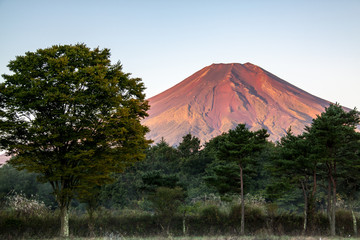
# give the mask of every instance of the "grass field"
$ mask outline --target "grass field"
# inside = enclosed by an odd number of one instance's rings
[[[202,237],[160,237],[162,236],[154,237],[132,237],[110,236],[105,237],[95,238],[75,238],[70,237],[69,240],[173,240],[229,240],[354,240],[360,238],[342,237],[332,237],[310,236],[241,236],[218,236],[208,237],[210,236]],[[62,238],[54,238],[48,240],[65,240]]]

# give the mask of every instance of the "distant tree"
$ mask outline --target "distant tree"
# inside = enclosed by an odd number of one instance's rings
[[[336,233],[336,221],[335,219],[338,182],[341,178],[345,179],[349,177],[350,169],[352,169],[359,164],[359,158],[358,154],[360,147],[360,133],[355,130],[360,121],[359,113],[356,109],[346,112],[338,103],[329,105],[321,115],[318,115],[317,118],[313,119],[311,126],[306,127],[306,138],[310,141],[312,154],[325,166],[325,171],[327,172],[329,201],[328,202],[329,212],[330,232],[333,237]]]
[[[248,129],[244,124],[239,124],[235,129],[231,130],[227,133],[226,137],[219,147],[218,156],[219,159],[222,160],[236,163],[238,167],[240,179],[240,183],[241,209],[241,233],[243,236],[244,232],[244,186],[243,171],[249,163],[254,162],[254,155],[264,148],[266,144],[266,140],[268,136],[267,131],[263,129],[253,132]]]
[[[135,201],[142,199],[143,195],[148,193],[146,188],[151,187],[154,192],[159,185],[154,185],[148,181],[153,175],[154,183],[160,181],[156,179],[159,176],[167,179],[176,178],[176,182],[180,182],[180,158],[179,153],[176,148],[169,145],[163,138],[160,142],[149,147],[145,152],[146,156],[145,160],[135,163],[132,167],[127,168],[125,172],[116,174],[113,176],[117,179],[113,182],[102,187],[99,198],[101,204],[107,208],[120,208],[129,207],[134,204]]]
[[[155,145],[150,147],[146,152],[146,160],[139,164],[138,168],[142,171],[147,172],[147,171],[160,170],[166,174],[173,174],[179,171],[180,162],[180,158],[179,153],[176,148],[171,146],[166,142],[163,137],[160,142]]]
[[[208,142],[204,143],[204,148],[200,150],[200,142],[196,137],[192,137],[192,139],[195,139],[195,149],[199,149],[193,152],[186,157],[182,157],[181,168],[184,174],[189,176],[198,177],[204,175],[207,167],[210,164],[216,160],[216,155],[220,139],[225,135],[220,135],[215,137]],[[183,137],[184,141],[189,138],[190,134]],[[178,149],[180,148],[180,144]]]
[[[360,207],[360,164],[359,157],[355,160],[350,167],[345,170],[346,172],[346,177],[342,177],[339,182],[339,186],[338,191],[339,192],[341,196],[343,196],[346,203],[347,208],[348,208],[352,215],[353,223],[353,227],[354,237],[357,237],[358,233],[357,228],[357,219],[355,213],[355,209]],[[360,154],[360,150],[359,148],[359,153],[357,154]]]
[[[155,192],[157,188],[162,187],[173,188],[177,187],[181,187],[183,188],[184,187],[180,184],[179,179],[176,175],[170,174],[172,175],[165,174],[160,171],[151,171],[143,174],[142,177],[143,184],[140,188],[142,191],[148,194],[150,193],[151,194]]]
[[[85,191],[93,187],[102,185],[112,180],[111,173],[123,171],[126,166],[145,157],[144,150],[149,143],[144,136],[149,129],[141,125],[140,120],[147,116],[148,104],[145,99],[143,82],[138,78],[130,78],[130,74],[123,73],[121,63],[110,64],[110,50],[96,48],[92,50],[82,44],[75,45],[61,45],[26,53],[25,56],[19,56],[7,65],[14,74],[10,75],[2,75],[5,80],[0,86],[0,146],[10,154],[18,156],[9,162],[18,169],[26,169],[31,172],[39,173],[39,180],[50,183],[52,187],[61,211],[61,236],[69,236],[68,217],[68,211],[69,205],[76,192],[80,189]]]
[[[251,182],[247,181],[247,186],[243,186],[248,188],[248,190],[251,194],[260,195],[266,195],[266,187],[272,179],[271,173],[269,171],[268,167],[271,163],[273,161],[276,150],[276,146],[273,142],[267,141],[264,147],[259,153],[254,156],[254,160],[253,164],[249,166],[246,170],[250,176]]]
[[[193,155],[197,153],[199,153],[198,152],[200,148],[200,139],[194,136],[193,137],[190,133],[186,135],[185,135],[177,148],[179,150],[181,157],[186,158],[188,158]]]
[[[20,194],[20,193],[25,194],[25,196],[29,198],[33,195],[36,196],[48,206],[53,208],[57,205],[54,198],[51,194],[51,187],[49,183],[39,183],[36,179],[38,174],[34,173],[30,173],[26,170],[22,170],[20,171],[16,169],[7,163],[0,167],[0,202],[2,202],[9,193],[13,191]]]
[[[211,164],[210,164],[206,170],[206,175],[203,177],[205,182],[210,186],[214,187],[221,196],[223,200],[229,200],[227,194],[240,194],[239,184],[240,180],[240,176],[238,166],[235,162],[219,161],[215,161]]]
[[[294,136],[290,127],[286,135],[282,137],[277,146],[277,157],[273,160],[270,168],[274,178],[274,182],[268,185],[268,190],[272,189],[271,194],[278,197],[287,193],[294,188],[298,188],[303,192],[304,206],[304,219],[303,230],[305,234],[309,225],[313,225],[313,220],[315,208],[315,195],[317,187],[317,171],[318,163],[317,159],[313,159],[310,153],[311,146],[304,135]]]

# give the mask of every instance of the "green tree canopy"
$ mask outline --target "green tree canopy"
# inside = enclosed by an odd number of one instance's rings
[[[184,188],[179,182],[179,178],[175,175],[170,175],[164,174],[160,171],[159,170],[157,171],[149,171],[142,175],[142,179],[143,183],[140,187],[140,189],[144,192],[148,194],[152,194],[157,191],[156,190],[157,188],[162,187],[172,188],[179,187]]]
[[[193,155],[197,153],[199,153],[198,152],[200,148],[200,139],[194,136],[193,137],[190,133],[184,136],[183,135],[183,139],[180,143],[177,149],[179,150],[181,157],[186,158],[188,158]]]
[[[335,218],[337,191],[339,180],[342,178],[349,178],[350,169],[359,168],[359,165],[360,133],[355,130],[360,121],[359,113],[356,109],[348,111],[345,111],[338,103],[329,105],[322,114],[313,119],[311,126],[306,127],[306,132],[304,133],[311,146],[311,154],[322,163],[323,170],[327,175],[329,189],[328,192],[328,205],[331,235],[334,236],[335,234],[336,223]]]
[[[277,145],[277,155],[276,160],[272,161],[270,169],[274,177],[273,183],[268,185],[268,193],[274,197],[279,197],[288,193],[295,187],[300,189],[303,193],[304,205],[304,223],[303,228],[304,234],[307,230],[307,226],[312,224],[314,212],[315,195],[317,187],[317,172],[318,162],[317,158],[313,159],[311,153],[311,146],[308,140],[303,136],[305,135],[294,136],[290,127],[285,136],[281,138]]]
[[[241,234],[244,234],[244,185],[243,172],[246,168],[248,164],[254,163],[255,160],[254,155],[259,152],[265,147],[267,142],[266,140],[269,135],[265,129],[261,129],[257,131],[251,131],[247,128],[245,124],[239,124],[235,129],[231,130],[224,136],[218,139],[219,143],[217,154],[218,159],[236,164],[238,166],[240,185],[240,192],[242,205],[241,222]],[[224,166],[218,169],[220,173],[224,173],[229,172],[229,166]],[[230,173],[235,176],[234,172]],[[232,188],[229,188],[230,191]]]
[[[145,157],[144,150],[149,143],[144,136],[149,129],[141,125],[140,120],[147,116],[148,104],[145,100],[144,86],[140,78],[131,78],[129,74],[123,72],[121,63],[111,64],[109,49],[102,49],[96,48],[92,50],[83,44],[61,45],[26,53],[25,56],[18,56],[7,65],[13,73],[12,75],[2,75],[6,82],[0,84],[0,141],[1,149],[5,150],[10,154],[17,155],[9,162],[16,168],[38,173],[41,181],[50,183],[62,212],[62,235],[68,235],[67,211],[71,200],[78,189],[82,190],[111,181],[111,173],[123,171],[126,166]]]
[[[5,164],[0,167],[0,202],[4,201],[7,196],[12,193],[19,193],[17,194],[23,193],[26,197],[30,198],[32,196],[36,196],[40,200],[44,202],[47,206],[51,206],[53,208],[56,204],[54,197],[50,194],[52,190],[49,183],[39,183],[36,179],[37,173],[30,173],[26,170],[19,171],[14,168],[9,164]]]

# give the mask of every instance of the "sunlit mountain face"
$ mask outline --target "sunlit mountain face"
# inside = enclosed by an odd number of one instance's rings
[[[182,137],[189,133],[199,138],[203,143],[220,134],[227,131],[240,123],[245,123],[250,130],[266,129],[270,135],[270,140],[274,141],[279,140],[290,126],[294,134],[299,134],[304,130],[304,126],[310,124],[312,120],[328,106],[330,102],[310,94],[281,79],[260,67],[249,63],[244,64],[235,63],[231,64],[213,64],[202,69],[171,88],[149,99],[150,108],[148,117],[142,122],[150,128],[150,132],[146,137],[158,143],[162,137],[171,145],[176,145],[182,141]]]

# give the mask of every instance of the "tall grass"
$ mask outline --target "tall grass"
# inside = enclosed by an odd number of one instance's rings
[[[240,225],[240,207],[239,202],[225,203],[213,198],[211,201],[193,203],[193,205],[185,207],[173,218],[170,231],[166,231],[160,226],[158,216],[153,213],[139,210],[115,210],[100,209],[94,214],[93,232],[89,232],[89,218],[87,214],[74,211],[70,214],[70,233],[73,238],[84,238],[89,237],[93,234],[98,237],[108,239],[150,238],[157,239],[161,238],[193,239],[197,236],[204,236],[199,239],[239,239]],[[0,239],[48,239],[58,236],[60,227],[59,212],[40,207],[29,211],[8,204],[0,210]],[[292,237],[301,235],[303,219],[301,215],[279,212],[275,205],[259,204],[248,203],[245,208],[245,230],[250,239],[280,239],[278,238],[269,238],[269,236],[286,236]],[[343,237],[348,237],[353,235],[351,214],[345,209],[337,212],[337,235]],[[325,236],[329,235],[327,217],[322,214],[317,214],[315,221],[314,231],[307,234],[315,236]],[[22,206],[31,206],[22,198],[24,202]],[[38,207],[42,205],[32,202]],[[217,238],[213,236],[222,236]]]

